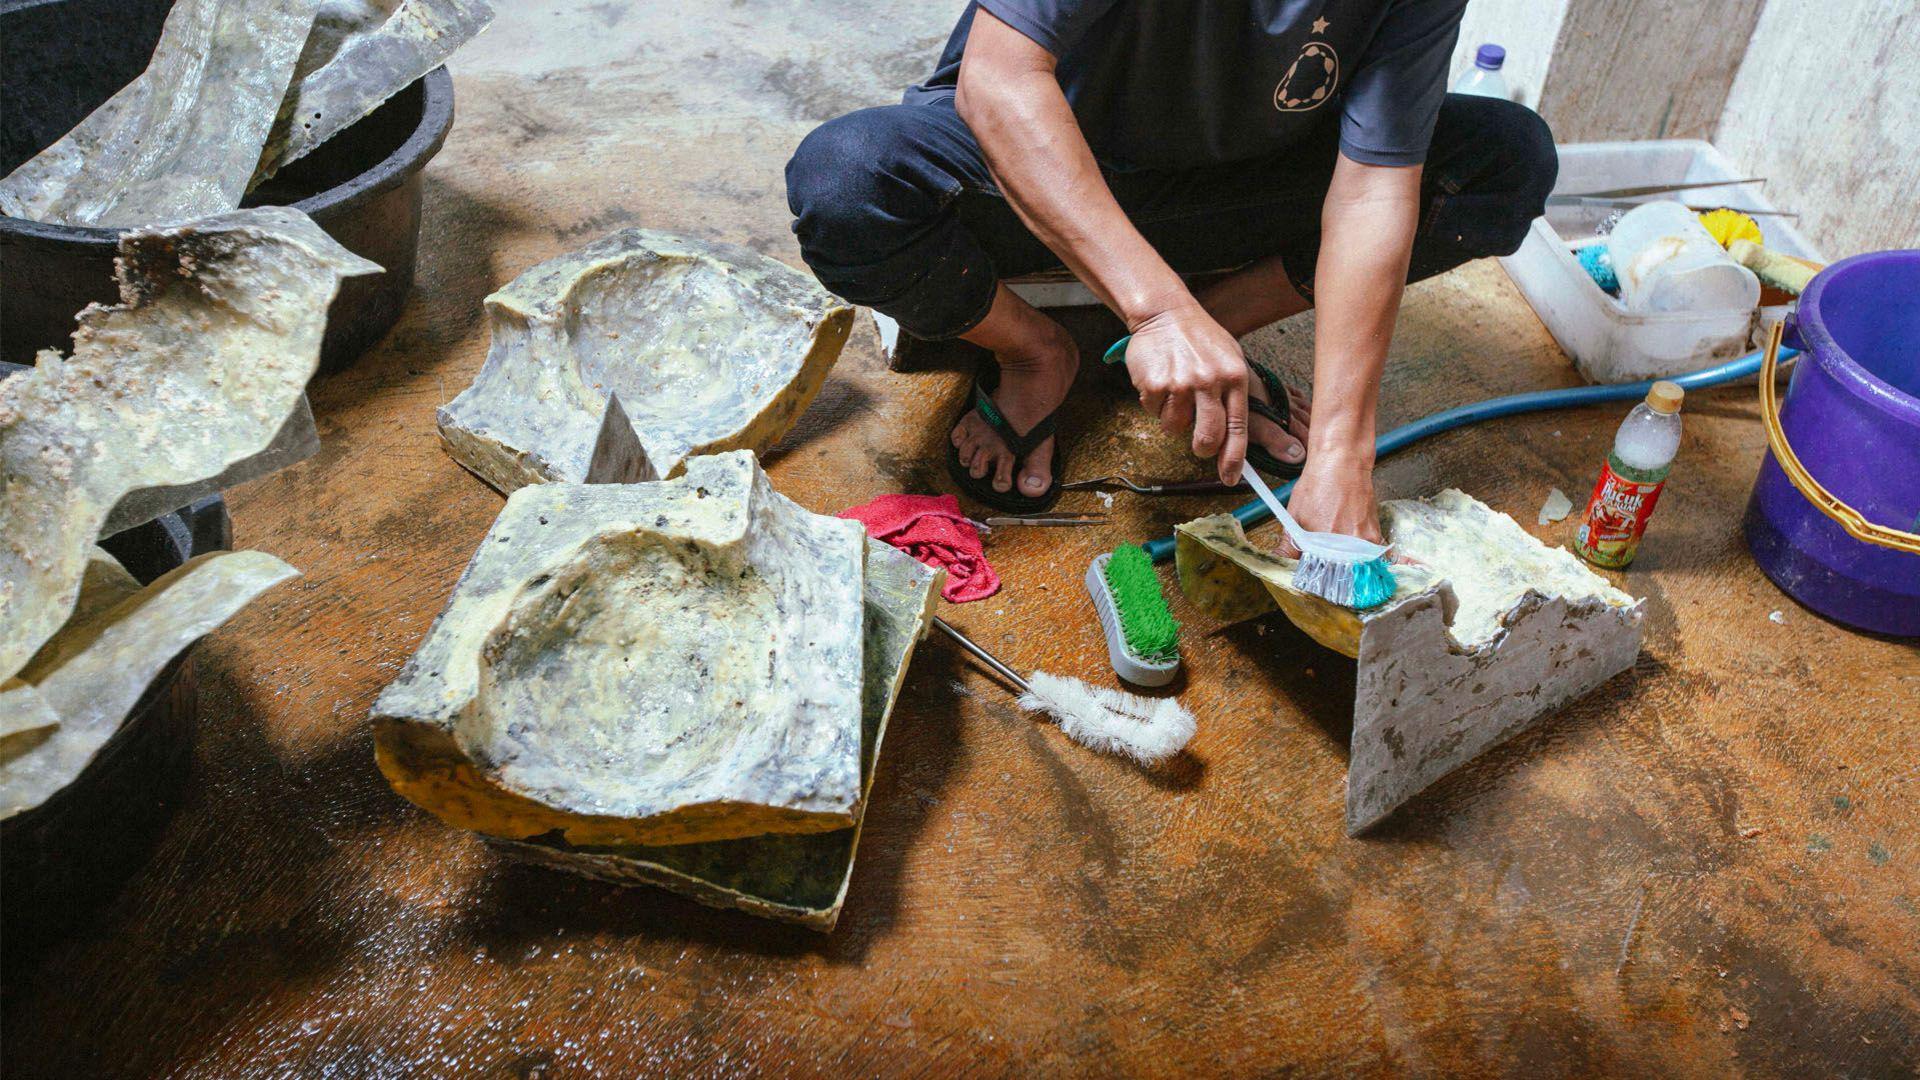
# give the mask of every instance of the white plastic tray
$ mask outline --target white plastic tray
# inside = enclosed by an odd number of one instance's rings
[[[1584,207],[1554,207],[1534,221],[1519,251],[1499,261],[1583,377],[1595,383],[1619,383],[1684,374],[1748,351],[1756,311],[1747,309],[1649,314],[1629,313],[1619,300],[1603,292],[1582,269],[1572,249],[1599,241],[1595,228],[1608,211]],[[1746,176],[1711,144],[1696,139],[1572,144],[1558,147],[1560,166],[1555,192],[1571,194],[1656,184],[1738,179]],[[1649,199],[1676,198],[1693,205],[1775,209],[1759,184],[1708,187]],[[1824,261],[1787,218],[1756,214],[1767,247],[1786,254]],[[1764,320],[1784,314],[1761,309]]]

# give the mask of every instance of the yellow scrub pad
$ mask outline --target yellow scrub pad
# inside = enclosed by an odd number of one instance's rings
[[[1745,239],[1757,244],[1764,242],[1760,228],[1753,218],[1739,211],[1726,208],[1721,208],[1700,213],[1699,218],[1703,226],[1723,248],[1730,246],[1734,240]]]

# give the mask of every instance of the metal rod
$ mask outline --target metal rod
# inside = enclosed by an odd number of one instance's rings
[[[936,616],[932,620],[933,625],[948,635],[968,651],[1015,685],[1023,693],[1032,693],[1031,687],[1025,680],[991,654],[973,642],[943,619]]]
[[[1647,204],[1639,200],[1632,199],[1583,196],[1551,196],[1546,200],[1549,206],[1569,206],[1596,209],[1623,209],[1634,208]],[[1799,213],[1781,210],[1733,206],[1712,206],[1682,203],[1687,209],[1700,212],[1722,209],[1731,210],[1753,216],[1774,216],[1786,218],[1799,218]]]
[[[1080,490],[1104,487],[1118,487],[1135,493],[1147,495],[1172,495],[1222,493],[1234,490],[1215,479],[1172,481],[1148,484],[1138,483],[1125,476],[1113,475],[1061,484],[1062,490]]]
[[[1606,198],[1632,197],[1714,187],[1750,184],[1766,184],[1766,178],[1751,178],[1656,184],[1568,194],[1579,197]]]
[[[1067,527],[1103,525],[1109,523],[1109,518],[1099,515],[1038,514],[1021,516],[991,516],[984,519],[984,524],[990,528],[1009,526],[1052,527]]]

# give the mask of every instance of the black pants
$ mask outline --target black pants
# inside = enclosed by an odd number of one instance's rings
[[[963,334],[987,315],[999,279],[1057,268],[1061,261],[1026,229],[998,191],[974,135],[947,101],[864,109],[829,121],[805,137],[786,168],[788,195],[804,260],[827,288],[847,300],[886,313],[916,338],[939,339]],[[1323,203],[1337,156],[1337,117],[1331,117],[1313,136],[1271,159],[1167,171],[1107,172],[1106,179],[1124,211],[1173,269],[1184,274],[1230,269],[1277,253],[1300,292],[1311,298]],[[1558,164],[1548,125],[1523,106],[1496,99],[1448,94],[1440,110],[1422,180],[1422,211],[1408,278],[1418,281],[1478,257],[1516,251],[1554,183]]]

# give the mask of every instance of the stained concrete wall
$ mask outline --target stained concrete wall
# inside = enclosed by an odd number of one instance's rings
[[[1712,141],[1752,174],[1769,177],[1768,194],[1774,204],[1801,212],[1800,227],[1830,257],[1893,247],[1920,247],[1920,2],[1905,0],[1768,0]]]
[[[1617,139],[1712,138],[1764,0],[1573,0],[1562,22],[1551,71],[1540,100],[1543,114],[1550,116],[1561,138],[1570,141]]]

